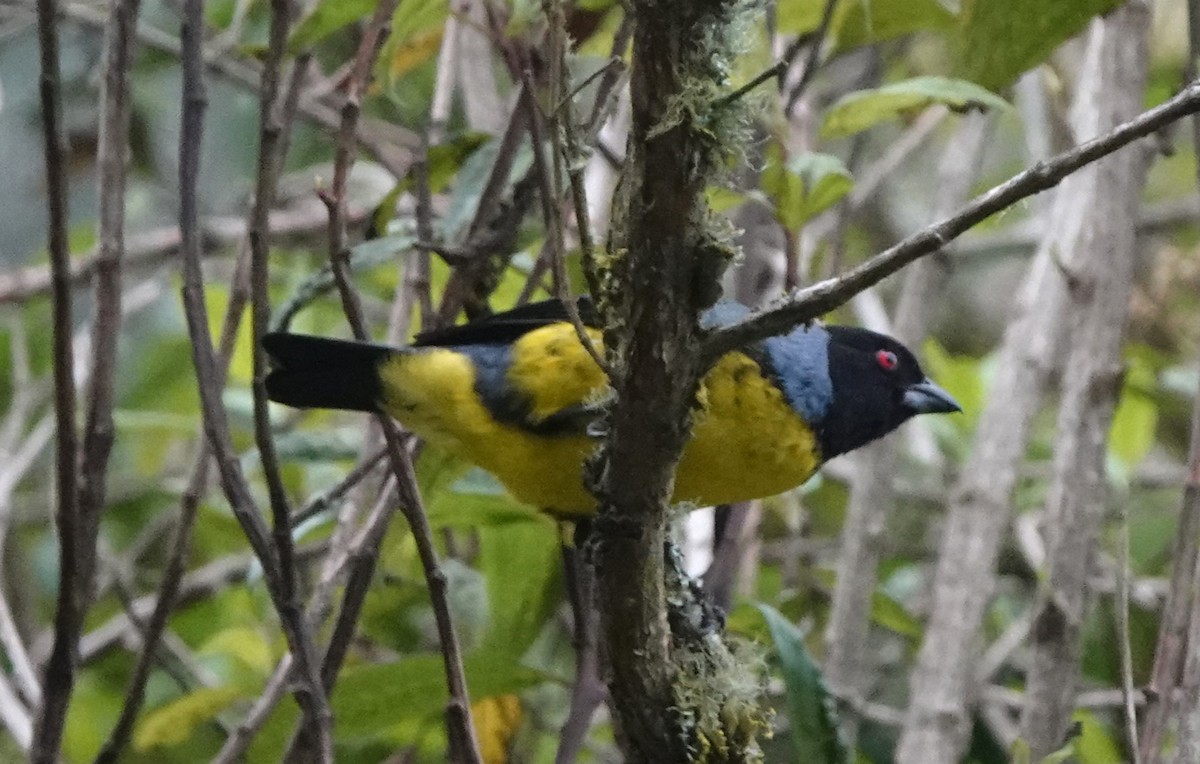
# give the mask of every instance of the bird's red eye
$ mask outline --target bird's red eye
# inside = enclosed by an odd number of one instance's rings
[[[876,359],[879,366],[886,371],[891,371],[895,369],[898,364],[897,356],[893,352],[885,350],[879,350],[876,354]]]

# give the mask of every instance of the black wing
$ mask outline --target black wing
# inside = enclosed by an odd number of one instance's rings
[[[564,304],[558,298],[525,305],[464,324],[421,333],[417,335],[411,345],[415,347],[430,346],[455,346],[481,344],[508,344],[534,329],[570,320]],[[584,326],[599,327],[599,320],[590,296],[578,296],[575,301]]]

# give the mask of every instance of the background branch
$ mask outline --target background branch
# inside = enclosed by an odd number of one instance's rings
[[[55,513],[59,550],[58,594],[55,613],[54,648],[44,670],[42,703],[35,720],[29,759],[37,764],[53,764],[58,759],[67,708],[74,685],[78,635],[83,619],[81,576],[86,570],[85,554],[80,548],[92,541],[82,535],[86,527],[79,516],[77,469],[78,447],[74,371],[71,341],[73,326],[70,284],[65,131],[63,127],[58,37],[56,24],[57,4],[54,0],[37,0],[37,22],[41,69],[40,88],[41,117],[45,156],[48,209],[48,244],[51,266],[53,321],[54,389],[56,428],[56,482]]]

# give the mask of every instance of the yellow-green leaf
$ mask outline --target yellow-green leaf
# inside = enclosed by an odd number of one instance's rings
[[[154,748],[172,746],[186,742],[193,734],[196,727],[209,721],[246,694],[238,687],[224,686],[196,690],[147,714],[137,726],[133,740],[135,749],[144,752]]]
[[[774,202],[777,218],[784,227],[794,230],[800,228],[809,220],[840,201],[853,188],[853,179],[838,157],[824,154],[808,153],[791,158],[785,165],[780,162],[781,150],[773,145],[767,152],[767,166],[762,175],[762,187]]]
[[[1008,86],[1023,72],[1043,61],[1062,43],[1078,34],[1092,18],[1117,6],[1121,0],[1004,0],[964,0],[961,31],[956,37],[959,47],[959,75],[990,89],[998,90]]]
[[[852,92],[842,97],[826,112],[820,134],[827,138],[847,136],[867,129],[881,122],[937,104],[943,104],[955,111],[1011,108],[1008,102],[984,88],[969,81],[935,76],[928,76],[905,80],[877,88]]]

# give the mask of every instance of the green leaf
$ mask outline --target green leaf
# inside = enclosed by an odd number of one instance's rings
[[[533,517],[522,523],[512,523],[479,528],[480,552],[479,567],[487,582],[490,623],[484,646],[484,652],[502,650],[524,653],[532,643],[560,601],[558,579],[562,544],[555,524],[546,517]]]
[[[848,753],[839,736],[834,700],[824,685],[818,669],[807,652],[802,632],[771,606],[759,603],[757,607],[765,618],[780,660],[786,692],[791,730],[790,736],[796,756],[794,760],[811,764],[840,764],[848,761]]]
[[[1131,469],[1140,463],[1154,445],[1158,421],[1158,407],[1148,392],[1154,389],[1155,384],[1154,373],[1145,363],[1133,357],[1125,378],[1118,405],[1115,411],[1109,435],[1109,452],[1121,461],[1126,469]]]
[[[441,714],[448,698],[442,656],[438,654],[423,654],[405,657],[393,663],[348,667],[342,674],[333,693],[332,702],[340,736],[374,736],[404,722],[424,721]],[[473,697],[482,698],[520,691],[541,681],[543,675],[519,664],[519,656],[511,652],[493,651],[475,651],[464,659],[468,685]]]
[[[839,5],[832,23],[834,30],[833,55],[858,47],[871,44],[921,31],[948,31],[954,27],[957,20],[956,15],[938,0],[846,0]]]
[[[898,600],[884,592],[877,590],[872,593],[870,616],[872,622],[897,634],[914,639],[920,639],[923,634],[923,629],[920,621],[909,613]],[[816,571],[816,578],[822,585],[830,589],[834,588],[836,576],[832,570],[823,569]]]
[[[883,121],[936,104],[943,104],[956,111],[976,109],[1011,109],[1006,101],[993,93],[971,82],[943,77],[928,76],[905,80],[878,88],[852,92],[841,98],[826,112],[821,131],[822,137],[831,138],[846,136],[865,130]]]
[[[1112,730],[1093,712],[1082,710],[1074,712],[1073,718],[1080,726],[1080,734],[1072,742],[1074,755],[1081,764],[1120,764],[1126,759],[1122,754],[1122,746],[1118,743]]]
[[[768,163],[762,177],[762,187],[774,201],[777,218],[784,227],[794,230],[799,229],[810,219],[838,202],[850,191],[853,185],[852,177],[839,158],[830,155],[810,153],[792,157],[785,166],[779,162],[781,150],[773,146],[768,152]]]
[[[453,243],[461,240],[474,215],[499,154],[500,142],[498,138],[490,141],[476,151],[464,162],[458,175],[448,208],[441,221],[444,241]],[[510,184],[523,175],[532,166],[533,156],[532,149],[523,143],[513,161],[507,180]]]
[[[369,17],[376,3],[371,0],[323,0],[294,29],[288,42],[288,50],[290,54],[295,55],[323,40],[344,27],[360,19]]]
[[[244,626],[238,626],[220,630],[206,641],[199,651],[200,655],[222,655],[231,657],[244,667],[250,669],[259,677],[268,675],[275,664],[275,656],[267,640],[257,629]]]
[[[779,0],[776,12],[776,23],[779,34],[806,34],[815,31],[820,23],[824,6],[826,0]]]
[[[177,745],[185,742],[191,738],[197,726],[206,723],[246,694],[242,689],[230,686],[200,688],[147,714],[137,726],[133,737],[134,749],[144,752],[153,748]]]
[[[402,0],[392,18],[392,31],[381,53],[377,70],[384,88],[389,88],[414,69],[435,57],[440,46],[443,27],[449,11],[449,3],[444,0]]]
[[[957,72],[962,77],[992,90],[999,90],[1011,84],[1020,74],[1043,61],[1062,43],[1078,34],[1092,18],[1117,6],[1121,0],[1007,0],[1001,3],[994,0],[964,0],[961,32],[957,36],[959,47]]]
[[[875,591],[872,595],[870,617],[875,623],[896,633],[917,640],[923,636],[923,630],[920,621],[909,613],[900,602],[883,592]]]

